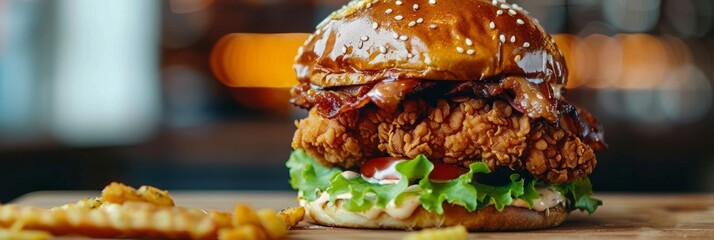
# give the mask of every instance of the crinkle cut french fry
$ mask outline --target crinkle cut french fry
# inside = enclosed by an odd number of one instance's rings
[[[0,229],[0,239],[5,240],[5,239],[10,240],[47,240],[52,236],[48,233],[43,231],[29,230],[22,230],[18,231],[12,230]]]
[[[210,216],[201,211],[177,207],[162,207],[142,202],[127,202],[123,204],[105,203],[100,207],[95,209],[63,209],[53,210],[19,206],[15,205],[0,205],[0,225],[6,226],[16,223],[23,223],[22,229],[39,229],[60,234],[73,234],[92,237],[154,237],[202,239],[215,238],[219,228]]]
[[[149,186],[141,186],[138,190],[124,184],[115,182],[113,182],[106,186],[102,191],[102,195],[101,200],[105,202],[115,203],[119,204],[130,201],[150,203],[159,206],[163,206],[170,207],[174,206],[174,201],[167,191],[165,191]]]
[[[79,201],[75,203],[71,203],[63,205],[64,206],[54,207],[50,209],[54,211],[60,210],[75,209],[85,209],[89,210],[98,208],[99,207],[103,204],[102,200],[99,198],[88,198]]]
[[[172,198],[167,191],[163,190],[150,186],[141,186],[136,192],[141,198],[147,202],[160,206],[175,206],[174,202]]]
[[[220,228],[228,228],[233,227],[233,215],[230,213],[220,211],[212,210],[208,210],[207,212],[212,221]]]
[[[288,234],[288,229],[285,223],[282,219],[278,217],[277,213],[272,209],[260,209],[257,213],[261,223],[266,232],[271,239],[280,239]]]
[[[234,208],[233,227],[237,227],[245,225],[253,225],[260,226],[261,224],[260,220],[256,212],[250,207],[246,205],[242,204],[237,204]]]
[[[299,207],[294,207],[285,209],[279,212],[278,214],[283,220],[289,229],[295,226],[304,219],[305,211],[305,209],[301,206],[297,206]]]
[[[265,231],[261,228],[257,226],[253,225],[245,225],[234,228],[223,229],[219,231],[218,238],[220,240],[264,240],[269,239]]]

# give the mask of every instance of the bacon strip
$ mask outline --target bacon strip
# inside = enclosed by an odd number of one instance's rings
[[[333,118],[344,112],[360,108],[372,102],[382,109],[395,110],[402,101],[410,97],[419,97],[434,102],[439,99],[464,96],[484,98],[501,98],[509,101],[513,108],[525,114],[533,120],[544,119],[552,123],[560,123],[564,129],[573,132],[594,149],[603,149],[607,147],[604,141],[602,125],[586,110],[569,102],[563,98],[557,98],[550,85],[543,83],[535,83],[521,77],[507,77],[499,81],[433,81],[410,79],[385,81],[370,84],[323,89],[304,82],[294,87],[291,92],[292,96],[291,103],[297,106],[307,109],[315,108],[320,115],[326,118]]]

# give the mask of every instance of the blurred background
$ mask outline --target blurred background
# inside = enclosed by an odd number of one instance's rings
[[[212,74],[208,60],[212,47],[220,37],[233,32],[264,33],[312,32],[318,22],[347,1],[343,0],[133,0],[111,1],[75,0],[52,1],[34,0],[0,0],[0,203],[32,191],[76,189],[98,190],[113,179],[134,185],[149,184],[170,189],[243,189],[288,190],[288,175],[284,163],[289,154],[294,121],[306,113],[288,105],[288,89],[231,89],[218,82]],[[712,109],[714,76],[714,2],[705,0],[525,0],[515,2],[527,9],[557,40],[568,61],[570,69],[568,98],[585,106],[604,123],[609,150],[598,153],[598,168],[591,178],[597,191],[620,192],[690,192],[714,191],[714,114]]]

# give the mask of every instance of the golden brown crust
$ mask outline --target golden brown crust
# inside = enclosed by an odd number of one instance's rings
[[[583,142],[573,134],[548,124],[538,123],[533,129],[528,137],[528,141],[531,142],[524,156],[525,165],[529,172],[538,178],[542,178],[546,179],[550,182],[567,182],[587,176],[591,174],[597,162],[593,149]]]
[[[444,204],[444,214],[440,215],[427,211],[419,206],[412,215],[406,219],[401,220],[393,218],[387,214],[382,213],[375,219],[368,219],[358,214],[347,211],[335,205],[324,205],[323,207],[306,204],[306,214],[308,221],[322,225],[340,227],[383,229],[412,229],[435,228],[462,225],[472,231],[495,231],[518,230],[527,230],[547,228],[560,225],[567,217],[569,213],[564,207],[558,205],[541,212],[518,207],[506,207],[500,212],[491,206],[471,212],[460,206]]]
[[[361,165],[362,160],[385,155],[414,158],[421,153],[432,159],[443,159],[446,163],[459,164],[467,166],[475,159],[480,159],[493,169],[498,166],[521,167],[519,158],[526,147],[526,136],[530,130],[528,117],[513,110],[508,103],[499,100],[489,104],[484,99],[470,98],[439,100],[436,106],[429,106],[423,99],[413,99],[404,102],[401,111],[393,113],[374,108],[365,108],[348,112],[331,119],[322,117],[313,109],[307,118],[298,121],[292,144],[294,148],[302,148],[324,165],[350,168]]]
[[[299,121],[292,145],[295,148],[302,148],[324,165],[351,168],[359,166],[363,160],[383,156],[406,157],[413,158],[422,154],[433,160],[442,160],[446,163],[462,165],[466,167],[474,161],[484,161],[492,170],[500,166],[505,166],[516,169],[524,168],[538,178],[560,183],[575,180],[591,174],[596,164],[595,157],[592,149],[573,134],[546,122],[538,122],[536,127],[532,126],[528,117],[516,111],[505,101],[499,100],[489,103],[483,99],[475,98],[440,99],[433,107],[421,99],[406,100],[399,111],[392,113],[373,107],[367,107],[342,114],[334,118],[325,118],[316,113],[315,109],[311,110],[308,117]]]
[[[481,80],[497,76],[519,76],[542,79],[547,83],[565,84],[567,72],[562,55],[549,36],[526,12],[516,5],[481,0],[439,1],[430,5],[427,0],[407,1],[398,6],[394,0],[356,0],[327,18],[300,48],[295,65],[299,81],[326,87],[364,84],[384,79],[402,79],[409,78],[439,80]]]
[[[332,119],[325,119],[319,116],[313,108],[308,117],[296,122],[297,130],[293,136],[292,147],[296,149],[302,148],[324,165],[329,166],[342,166],[348,168],[359,165],[364,156],[359,138],[352,130],[355,125],[355,117],[351,116],[359,112],[353,111],[345,113],[340,117]]]

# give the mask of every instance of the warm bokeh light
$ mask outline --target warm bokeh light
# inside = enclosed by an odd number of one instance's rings
[[[595,34],[582,37],[566,34],[560,34],[555,36],[557,43],[564,55],[570,72],[567,88],[585,87],[598,89],[603,88],[634,89],[654,89],[659,88],[660,84],[665,81],[669,73],[674,72],[683,66],[693,64],[692,52],[686,44],[679,38],[671,36],[664,36],[658,37],[646,34],[618,34],[614,36]]]
[[[669,35],[657,36],[646,34],[619,34],[612,36],[593,34],[580,37],[569,34],[560,34],[555,36],[558,45],[565,56],[569,71],[567,88],[586,88],[599,90],[598,99],[600,105],[611,115],[626,119],[649,123],[693,123],[705,118],[712,104],[712,82],[703,71],[695,65],[693,51],[681,38]]]
[[[584,83],[584,85],[593,88],[598,88],[611,87],[615,84],[623,66],[622,61],[622,53],[620,50],[620,44],[614,39],[604,35],[594,34],[577,41],[576,44],[575,54],[573,57],[576,68],[581,69],[575,77]]]
[[[279,87],[288,88],[297,84],[293,68],[294,56],[309,34],[295,33],[293,34],[231,34],[224,37],[217,43],[212,52],[210,61],[214,73],[221,82],[232,87]]]
[[[655,37],[644,34],[623,35],[616,35],[616,40],[622,44],[621,50],[623,61],[623,70],[616,86],[621,88],[638,89],[650,89],[654,88],[665,79],[666,73],[671,71],[672,67],[669,65],[667,52],[666,52],[662,43]],[[605,69],[600,70],[605,72]]]

